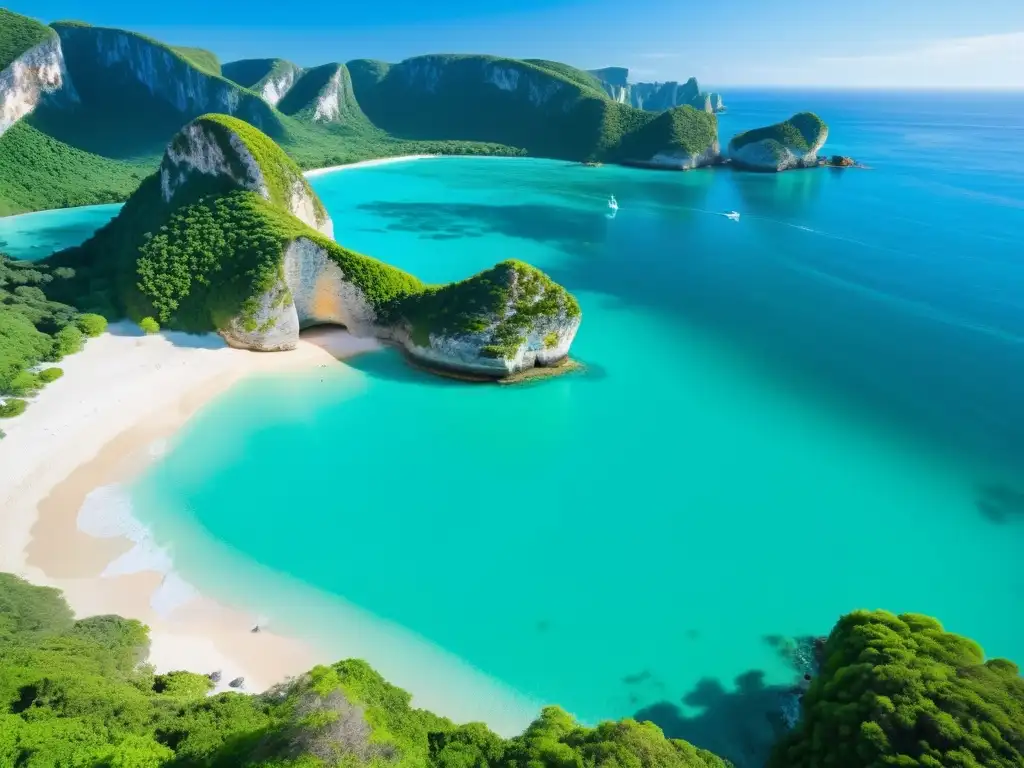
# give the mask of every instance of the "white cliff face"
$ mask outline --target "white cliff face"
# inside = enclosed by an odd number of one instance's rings
[[[535,106],[541,106],[549,101],[562,90],[563,84],[555,79],[541,76],[533,72],[523,72],[518,67],[491,63],[486,65],[484,73],[486,82],[490,83],[504,91],[525,93],[530,102]]]
[[[325,323],[343,325],[354,335],[390,337],[390,330],[376,326],[376,313],[360,288],[347,280],[341,269],[322,246],[307,238],[299,238],[289,244],[284,254],[282,279],[258,299],[258,309],[252,316],[236,318],[221,333],[232,346],[261,351],[278,351],[294,349],[298,344],[300,328]]]
[[[819,139],[806,150],[799,149],[771,140],[751,142],[737,148],[731,142],[729,148],[729,157],[735,164],[752,169],[775,172],[817,165],[817,155],[827,139],[828,132],[826,128]]]
[[[186,115],[198,115],[204,113],[222,113],[239,116],[256,126],[265,129],[275,120],[272,110],[263,102],[224,79],[205,73],[188,64],[164,47],[137,35],[119,30],[87,27],[86,28],[57,26],[64,46],[70,50],[70,46],[87,46],[98,63],[109,71],[112,78],[119,77],[135,80],[142,85],[155,97],[167,102]]]
[[[247,145],[234,132],[226,131],[229,143],[226,149],[212,133],[212,128],[201,121],[186,126],[168,147],[160,167],[161,188],[164,200],[168,203],[180,187],[195,173],[230,177],[240,188],[250,190],[270,201],[271,195],[266,175]],[[290,212],[304,223],[333,239],[333,223],[322,207],[316,205],[314,194],[302,176],[297,174],[290,183],[288,204]],[[231,159],[225,152],[231,152]]]
[[[77,101],[77,97],[67,73],[59,38],[55,35],[50,39],[27,50],[0,73],[0,136],[18,120],[32,112],[44,98],[57,95],[71,101]]]
[[[314,114],[314,122],[328,122],[337,120],[341,117],[346,100],[354,99],[350,78],[345,77],[345,70],[339,65],[335,72],[320,92],[315,103]]]
[[[290,68],[280,73],[268,76],[257,89],[261,97],[272,106],[276,106],[300,77],[302,70],[297,68]]]
[[[648,162],[653,166],[682,170],[687,170],[715,164],[720,160],[720,144],[717,139],[703,153],[691,154],[680,149],[656,153]]]

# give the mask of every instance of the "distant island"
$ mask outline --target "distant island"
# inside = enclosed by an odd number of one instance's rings
[[[767,127],[746,131],[732,138],[728,146],[728,157],[736,166],[759,171],[775,171],[818,166],[818,155],[828,136],[828,128],[822,119],[812,112],[802,112],[785,121]]]
[[[620,67],[608,67],[587,71],[602,82],[605,90],[613,100],[649,111],[660,111],[679,106],[688,105],[701,110],[716,113],[723,112],[726,108],[720,93],[701,91],[696,78],[692,77],[682,84],[676,81],[658,82],[630,82],[628,68]]]

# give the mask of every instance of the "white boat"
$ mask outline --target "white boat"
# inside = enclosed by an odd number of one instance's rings
[[[740,213],[735,211],[725,212],[724,216],[731,220],[736,221],[740,221]]]
[[[619,207],[614,195],[611,195],[608,201],[608,207],[613,210],[617,211]]]

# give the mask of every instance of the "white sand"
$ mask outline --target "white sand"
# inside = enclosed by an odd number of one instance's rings
[[[97,539],[76,530],[77,513],[87,492],[102,485],[121,481],[143,467],[154,441],[168,437],[204,404],[247,375],[343,365],[336,359],[379,347],[375,340],[354,338],[341,329],[320,329],[305,335],[297,350],[287,353],[264,354],[228,348],[218,336],[172,333],[144,337],[131,323],[118,323],[101,337],[89,340],[83,351],[60,362],[65,376],[47,386],[20,417],[2,421],[7,435],[0,443],[0,571],[14,572],[35,583],[62,588],[76,616],[115,613],[144,621],[151,626],[152,649],[150,660],[159,670],[223,671],[222,687],[235,676],[246,677],[246,690],[259,690],[310,667],[317,659],[305,643],[266,632],[250,633],[255,618],[213,603],[197,594],[167,616],[160,615],[151,605],[153,594],[165,584],[165,574],[150,570],[111,578],[100,575],[105,564],[133,546],[125,539]]]
[[[436,158],[444,157],[439,154],[420,154],[418,155],[411,155],[381,158],[322,168],[306,171],[303,175],[307,178],[311,178],[329,173],[363,167],[369,167],[407,161]]]

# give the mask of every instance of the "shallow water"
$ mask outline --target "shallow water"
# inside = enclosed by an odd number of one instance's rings
[[[518,727],[538,702],[558,702],[586,721],[635,714],[656,719],[669,732],[753,766],[769,738],[765,717],[795,673],[766,638],[826,633],[839,614],[861,607],[932,613],[991,652],[1024,661],[1023,514],[982,487],[1020,487],[1024,444],[1024,354],[1024,192],[1024,101],[1016,97],[735,93],[722,135],[812,106],[832,127],[831,150],[855,155],[874,171],[821,169],[770,176],[714,170],[677,174],[528,160],[444,159],[363,169],[314,178],[342,243],[435,281],[461,278],[510,256],[538,265],[579,296],[585,318],[573,352],[590,366],[587,374],[521,387],[468,386],[413,371],[390,351],[359,357],[346,377],[251,381],[199,415],[134,489],[136,510],[186,579],[225,598],[242,600],[282,625],[309,627],[325,639],[364,628],[348,645],[430,704],[429,689],[453,669],[448,685],[463,714]],[[604,200],[612,192],[622,209],[609,220]]]
[[[114,216],[120,208],[120,203],[41,212],[9,217],[0,217],[0,253],[5,253],[16,259],[33,260],[44,258],[56,251],[82,243]]]

